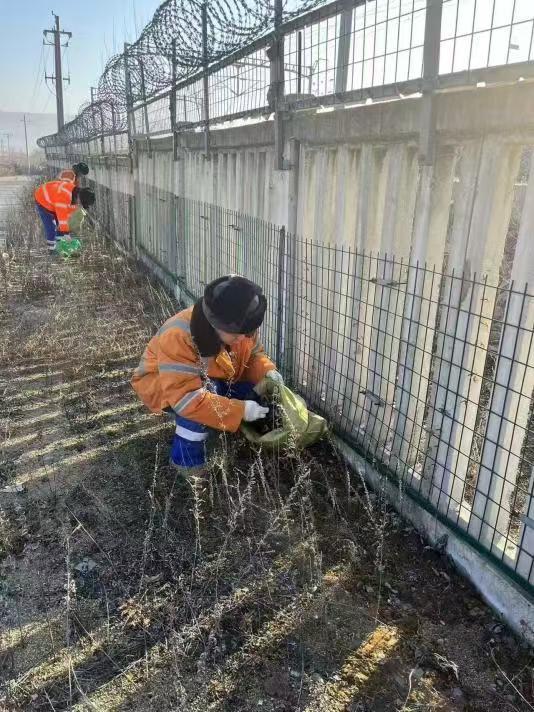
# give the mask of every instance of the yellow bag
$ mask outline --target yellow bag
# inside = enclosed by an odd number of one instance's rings
[[[241,430],[249,442],[271,449],[275,449],[284,444],[290,442],[300,449],[304,448],[316,442],[327,432],[327,423],[324,418],[308,410],[305,401],[285,386],[280,386],[270,379],[264,379],[255,389],[262,396],[268,396],[270,400],[279,406],[282,420],[281,426],[265,434],[258,433],[251,423],[242,422]]]

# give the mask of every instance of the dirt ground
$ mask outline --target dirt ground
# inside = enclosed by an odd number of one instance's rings
[[[150,334],[177,307],[146,273],[100,239],[87,245],[79,260],[51,262],[28,204],[20,209],[12,237],[15,242],[0,262],[0,710],[136,710],[308,712],[522,711],[534,709],[533,657],[527,649],[502,625],[440,553],[433,550],[374,493],[346,468],[328,441],[300,454],[291,449],[277,454],[254,452],[238,437],[219,437],[207,487],[193,490],[176,479],[166,462],[173,424],[142,409],[128,383]]]

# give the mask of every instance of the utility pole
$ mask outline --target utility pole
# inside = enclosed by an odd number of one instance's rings
[[[29,176],[31,172],[30,167],[30,161],[28,145],[27,129],[26,114],[24,114],[23,117],[24,126],[25,138],[26,151],[27,161],[27,170]]]
[[[72,36],[71,32],[62,31],[60,28],[60,17],[52,13],[55,19],[55,28],[50,30],[44,30],[43,34],[46,40],[49,34],[53,36],[53,41],[44,43],[54,47],[55,65],[55,76],[45,76],[45,78],[55,81],[58,132],[62,129],[64,125],[63,85],[62,65],[61,56],[61,48],[68,46],[68,41]],[[67,41],[65,45],[61,45],[61,35],[67,36]],[[70,77],[64,79],[70,83]]]

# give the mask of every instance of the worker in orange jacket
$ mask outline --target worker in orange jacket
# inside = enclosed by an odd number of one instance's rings
[[[231,432],[237,431],[242,421],[250,422],[264,418],[269,409],[260,405],[254,387],[266,377],[283,384],[282,377],[266,354],[258,338],[258,330],[264,319],[267,301],[260,287],[247,279],[239,276],[229,275],[220,278],[207,285],[203,297],[191,308],[183,310],[165,322],[154,337],[150,340],[132,379],[132,386],[146,406],[154,413],[168,412],[175,415],[176,427],[169,460],[186,476],[202,474],[205,464],[205,445],[210,429]]]
[[[87,188],[79,188],[75,182],[66,180],[53,180],[42,184],[37,188],[34,194],[37,211],[43,224],[49,252],[53,254],[56,250],[56,240],[69,235],[69,219],[79,206],[86,207],[94,203],[94,192]]]

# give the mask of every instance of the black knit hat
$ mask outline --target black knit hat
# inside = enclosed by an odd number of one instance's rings
[[[84,162],[80,162],[73,165],[72,168],[76,176],[77,175],[86,175],[89,173],[89,169],[88,165]]]
[[[259,328],[263,321],[267,305],[267,301],[260,286],[245,278],[235,275],[227,275],[212,282],[206,286],[202,303],[203,312],[207,320],[212,327],[228,333],[239,334],[250,333]]]

